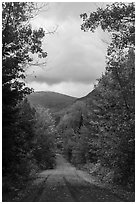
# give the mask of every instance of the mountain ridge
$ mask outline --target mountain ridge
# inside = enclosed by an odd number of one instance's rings
[[[38,91],[34,92],[28,96],[27,95],[28,100],[32,106],[35,106],[40,105],[44,107],[45,108],[49,108],[53,110],[51,111],[55,111],[55,112],[63,109],[73,104],[77,99],[76,97],[68,96],[70,95],[62,94],[57,92],[47,91]]]

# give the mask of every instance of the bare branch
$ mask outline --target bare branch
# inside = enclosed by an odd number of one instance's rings
[[[47,62],[43,62],[41,63],[38,62],[34,63],[28,63],[29,66],[43,66],[47,64]]]
[[[49,31],[50,30],[46,29],[47,31],[45,34],[54,34],[57,30],[59,26],[57,25],[55,29],[53,31]]]
[[[107,45],[111,45],[110,44],[107,40],[101,38],[101,41]]]

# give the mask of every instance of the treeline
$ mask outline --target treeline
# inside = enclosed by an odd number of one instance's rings
[[[104,169],[104,178],[107,174],[111,182],[117,183],[126,186],[126,185],[134,187],[135,173],[135,96],[135,7],[134,3],[125,4],[123,3],[113,3],[112,5],[108,5],[105,9],[99,8],[88,16],[87,14],[82,14],[83,23],[81,28],[85,31],[89,30],[93,31],[100,26],[104,31],[108,31],[112,35],[112,39],[111,43],[108,47],[107,54],[107,59],[106,70],[89,96],[82,102],[77,102],[64,116],[61,120],[58,126],[62,140],[64,154],[67,156],[70,161],[76,165],[93,164],[92,167],[100,168],[100,173],[98,169],[98,174],[101,174],[101,169]]]
[[[16,199],[21,189],[24,189],[29,180],[35,178],[37,172],[43,170],[50,169],[54,168],[55,164],[55,149],[54,145],[55,129],[55,122],[52,117],[48,109],[44,109],[43,107],[36,107],[35,109],[31,106],[26,98],[20,102],[17,106],[18,110],[14,116],[16,118],[16,122],[8,127],[10,128],[9,133],[7,130],[7,136],[9,136],[6,141],[11,143],[5,143],[5,138],[3,138],[3,196],[3,200],[10,201],[16,197]],[[4,126],[5,129],[7,126]]]
[[[3,201],[11,201],[14,196],[17,196],[18,191],[23,188],[27,181],[34,176],[37,171],[42,168],[46,169],[54,167],[54,159],[52,139],[53,132],[54,122],[48,112],[39,108],[35,109],[31,107],[25,97],[33,91],[30,88],[26,87],[23,81],[25,78],[25,71],[28,65],[30,65],[33,60],[33,54],[39,58],[43,58],[48,55],[42,49],[42,40],[45,35],[44,31],[41,27],[39,30],[32,30],[31,26],[29,23],[30,18],[32,18],[34,13],[36,13],[38,8],[35,7],[35,3],[19,2],[3,2],[2,5],[2,165],[3,187]],[[41,112],[43,112],[43,117],[41,116]]]
[[[70,109],[67,112],[62,118],[59,123],[57,127],[59,135],[60,135],[60,139],[62,146],[60,145],[62,149],[63,153],[67,158],[67,159],[75,165],[79,166],[81,164],[85,164],[89,162],[97,162],[97,158],[96,153],[97,147],[95,146],[96,138],[96,130],[95,126],[92,126],[90,121],[91,117],[89,109],[85,102],[79,101],[76,102],[76,103],[72,105]]]

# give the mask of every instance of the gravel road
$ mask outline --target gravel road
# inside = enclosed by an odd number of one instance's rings
[[[38,174],[38,178],[34,181],[33,186],[28,192],[24,199],[21,201],[26,202],[124,202],[116,195],[112,194],[108,189],[102,188],[98,186],[94,183],[89,175],[82,171],[78,170],[65,160],[61,155],[57,154],[56,157],[56,168],[53,170],[46,170]]]

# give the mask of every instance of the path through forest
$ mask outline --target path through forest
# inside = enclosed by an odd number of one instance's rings
[[[33,186],[29,191],[28,193],[22,201],[27,202],[119,202],[123,201],[120,198],[113,194],[108,190],[104,188],[102,188],[96,185],[92,181],[90,176],[84,172],[79,170],[78,170],[65,160],[61,155],[57,154],[56,157],[56,168],[53,170],[46,170],[40,173],[39,172],[38,178],[34,181]]]

